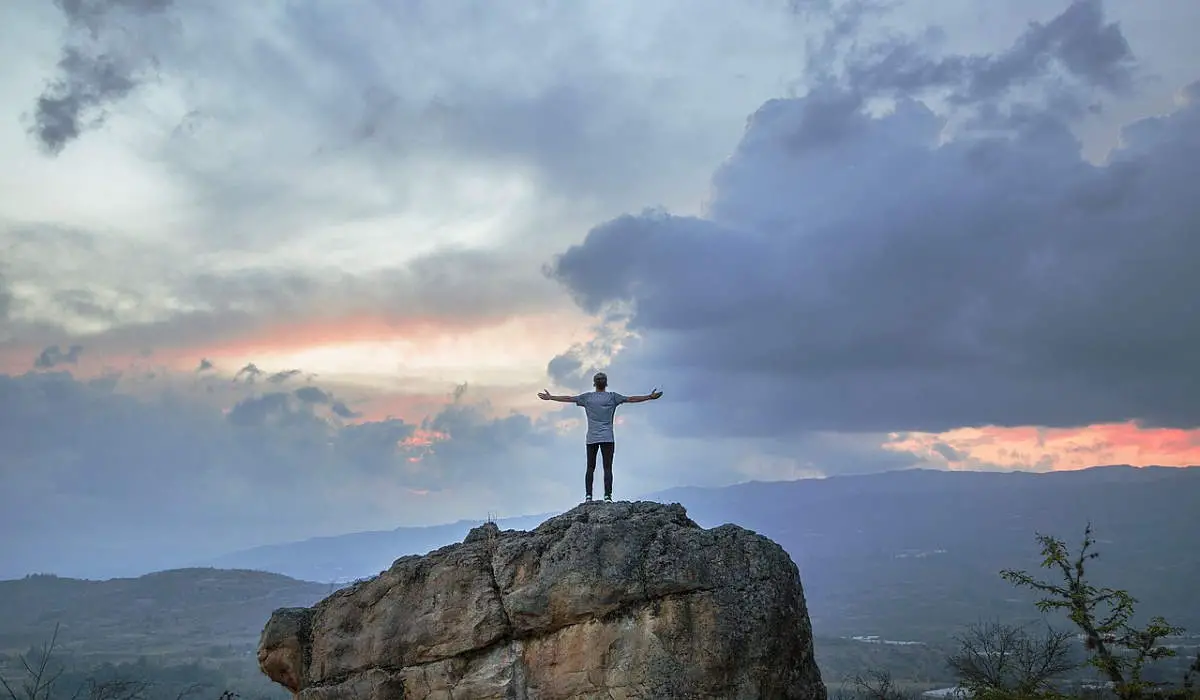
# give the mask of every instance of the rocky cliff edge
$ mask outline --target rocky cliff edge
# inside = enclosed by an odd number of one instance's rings
[[[263,631],[257,656],[263,672],[304,700],[523,699],[565,700],[654,698],[797,699],[825,700],[826,692],[814,660],[811,629],[797,567],[782,548],[770,540],[733,524],[705,530],[689,519],[683,506],[641,502],[583,504],[528,531],[501,531],[491,523],[472,529],[464,541],[424,555],[403,557],[379,575],[338,591],[312,607],[275,610]]]

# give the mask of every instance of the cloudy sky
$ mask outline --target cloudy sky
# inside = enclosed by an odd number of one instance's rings
[[[349,0],[337,3],[186,3],[169,0],[11,0],[0,5],[0,577],[38,570],[77,574],[98,559],[120,560],[137,572],[263,543],[358,530],[562,510],[582,497],[583,432],[578,408],[538,401],[537,390],[577,394],[597,367],[626,395],[664,387],[663,400],[620,410],[616,497],[629,498],[663,488],[923,467],[1046,470],[1109,464],[1200,464],[1195,261],[1200,260],[1200,5],[1191,0],[965,3],[958,0],[570,0]]]

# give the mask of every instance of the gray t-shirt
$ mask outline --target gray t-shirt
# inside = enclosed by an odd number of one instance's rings
[[[628,401],[628,397],[618,393],[606,391],[602,392],[585,392],[573,398],[575,403],[585,409],[588,427],[585,441],[589,444],[614,441],[613,428],[613,421],[617,406]]]

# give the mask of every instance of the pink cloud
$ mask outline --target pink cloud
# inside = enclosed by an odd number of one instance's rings
[[[1134,422],[1068,428],[1043,428],[1034,426],[963,428],[940,433],[911,433],[893,434],[883,447],[889,450],[913,453],[931,464],[952,469],[991,469],[1049,471],[1075,470],[1097,465],[1122,464],[1137,466],[1187,466],[1200,464],[1200,431],[1168,428],[1145,428]]]

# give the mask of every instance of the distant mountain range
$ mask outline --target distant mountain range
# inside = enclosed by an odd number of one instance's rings
[[[1022,568],[1052,579],[1054,572],[1041,570],[1037,533],[1056,535],[1076,551],[1088,521],[1092,523],[1100,557],[1091,563],[1094,583],[1127,589],[1138,598],[1141,613],[1162,615],[1200,633],[1200,546],[1200,467],[1181,468],[1110,466],[1077,471],[1036,474],[915,470],[782,483],[753,483],[718,489],[676,488],[657,497],[685,503],[691,516],[705,526],[731,521],[771,537],[786,548],[800,567],[815,628],[825,635],[879,635],[892,640],[944,638],[947,632],[983,618],[1038,620],[1031,595],[999,579],[1000,568]]]
[[[1032,596],[1001,581],[1000,568],[1038,569],[1037,532],[1053,534],[1076,546],[1089,519],[1093,523],[1102,556],[1093,563],[1095,584],[1127,588],[1137,597],[1143,617],[1158,613],[1200,635],[1200,547],[1200,469],[1104,467],[1074,472],[1040,474],[913,471],[777,483],[751,483],[723,488],[681,488],[654,494],[647,499],[684,504],[692,518],[709,527],[732,521],[778,541],[800,566],[823,675],[831,683],[867,669],[883,669],[926,688],[951,681],[944,660],[953,635],[980,618],[1017,622],[1038,619]],[[0,582],[0,658],[46,642],[58,624],[60,649],[80,661],[100,662],[151,657],[167,663],[204,661],[230,671],[245,689],[260,681],[254,653],[263,624],[276,607],[311,604],[333,592],[341,582],[376,574],[402,555],[425,552],[462,539],[476,521],[445,525],[348,534],[256,548],[230,554],[199,567],[166,571],[135,578],[88,581],[41,575]],[[531,529],[548,516],[532,515],[498,521],[503,529]]]
[[[944,638],[948,630],[984,618],[1035,619],[1031,598],[998,578],[1001,568],[1038,568],[1037,532],[1054,534],[1076,547],[1089,520],[1093,525],[1102,557],[1094,562],[1098,583],[1128,588],[1140,599],[1144,613],[1163,614],[1194,631],[1200,631],[1200,600],[1193,591],[1200,575],[1200,468],[1106,466],[1077,471],[1045,474],[916,470],[782,482],[756,482],[721,488],[680,488],[648,495],[647,500],[683,503],[692,518],[706,527],[732,522],[777,540],[800,566],[815,629],[828,636],[879,635],[888,639]],[[446,525],[349,534],[253,548],[203,563],[211,567],[267,570],[307,581],[343,582],[376,574],[402,555],[421,553],[461,540],[477,522],[464,521]],[[549,514],[498,520],[502,529],[531,529]]]
[[[889,649],[931,668],[943,665],[933,647],[881,646],[889,642],[920,641],[940,646],[965,626],[982,618],[1017,622],[1037,619],[1032,597],[999,579],[1000,568],[1038,569],[1037,532],[1053,534],[1076,546],[1089,519],[1093,523],[1101,557],[1093,563],[1096,583],[1130,589],[1144,615],[1159,614],[1200,634],[1200,547],[1200,469],[1103,467],[1080,471],[1044,474],[912,471],[776,483],[750,483],[724,488],[681,488],[654,494],[647,499],[684,504],[692,518],[706,527],[732,522],[773,538],[787,550],[800,567],[815,634],[828,641],[821,645],[825,667],[860,666],[859,654]],[[315,603],[345,581],[377,574],[402,555],[425,552],[462,539],[476,522],[467,521],[446,525],[349,534],[255,548],[227,555],[197,568],[171,570],[137,578],[85,581],[45,575],[0,582],[0,655],[44,642],[59,622],[67,650],[107,660],[149,653],[180,659],[196,656],[252,660],[257,637],[272,608]],[[498,521],[504,529],[531,529],[547,517],[532,515]],[[853,642],[876,635],[878,644]]]

